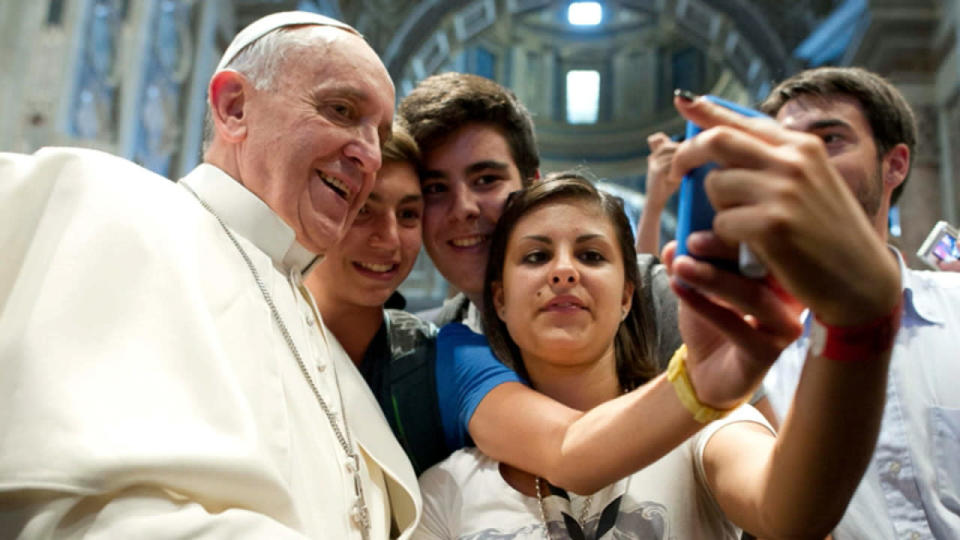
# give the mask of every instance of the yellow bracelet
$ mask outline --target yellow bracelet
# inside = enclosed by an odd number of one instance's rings
[[[697,397],[685,367],[686,353],[686,345],[682,344],[673,355],[666,371],[667,379],[672,383],[679,401],[692,413],[695,420],[700,423],[707,423],[722,418],[732,412],[736,407],[725,410],[719,410],[701,403]]]

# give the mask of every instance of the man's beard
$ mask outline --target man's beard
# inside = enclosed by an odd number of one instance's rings
[[[855,193],[855,196],[866,214],[871,219],[876,217],[880,209],[882,202],[883,191],[882,168],[882,162],[878,162],[877,167],[873,176],[859,186]]]

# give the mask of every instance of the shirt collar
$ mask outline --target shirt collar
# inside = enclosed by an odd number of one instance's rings
[[[296,241],[295,233],[267,204],[222,170],[210,164],[203,163],[179,181],[193,189],[196,193],[228,227],[255,245],[269,256],[277,266],[287,272],[295,269],[304,275],[318,259],[317,255],[309,251]]]
[[[888,245],[888,249],[892,252],[898,265],[901,279],[901,287],[903,298],[903,317],[911,316],[931,324],[944,324],[944,319],[937,309],[936,305],[930,301],[929,295],[923,294],[927,288],[927,284],[917,278],[913,271],[907,267],[901,254],[894,246]],[[801,313],[801,319],[804,323],[804,336],[809,332],[812,314],[808,308]]]
[[[899,266],[904,305],[904,314],[915,316],[924,321],[935,324],[944,324],[945,320],[930,294],[925,294],[930,285],[912,270],[907,267],[903,258],[898,250],[892,246],[887,246],[894,254]]]

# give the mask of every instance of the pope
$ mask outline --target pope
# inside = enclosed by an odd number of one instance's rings
[[[353,28],[332,19],[300,11],[267,15],[241,31],[227,49],[208,86],[210,135],[202,164],[175,184],[121,158],[90,150],[47,148],[30,155],[0,154],[0,469],[0,530],[18,537],[307,538],[407,538],[421,511],[415,476],[364,382],[320,318],[301,277],[348,228],[369,194],[381,162],[380,146],[391,131],[395,94],[388,73],[372,49]]]

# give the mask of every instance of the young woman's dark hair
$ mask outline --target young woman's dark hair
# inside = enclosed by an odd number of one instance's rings
[[[619,327],[615,339],[615,349],[617,372],[621,386],[626,390],[636,388],[657,374],[651,329],[638,289],[640,285],[632,230],[623,209],[623,203],[619,198],[597,189],[588,179],[576,172],[562,172],[549,175],[544,179],[510,195],[493,234],[486,272],[482,315],[485,333],[493,350],[499,359],[529,380],[519,349],[511,337],[503,321],[498,317],[492,296],[492,282],[502,282],[506,250],[512,232],[520,219],[534,210],[547,204],[573,201],[596,208],[613,226],[624,265],[624,280],[634,285],[630,311]]]

